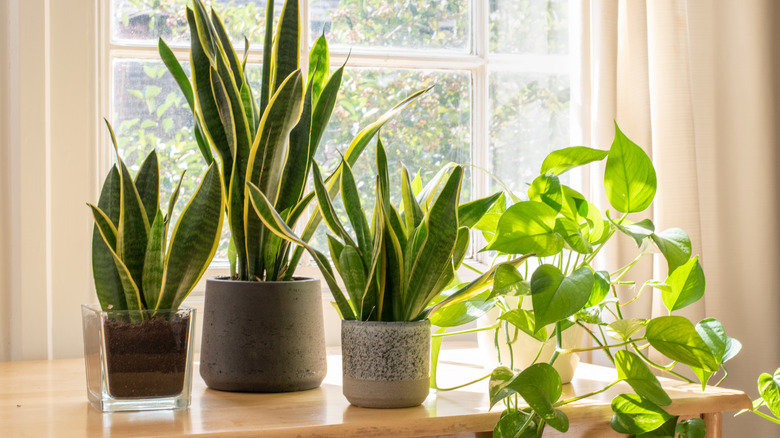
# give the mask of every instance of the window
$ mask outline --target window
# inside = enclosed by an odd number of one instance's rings
[[[392,168],[400,172],[400,162],[426,179],[448,161],[471,164],[494,173],[516,191],[524,191],[523,183],[532,179],[542,158],[552,149],[569,145],[568,0],[454,0],[397,2],[385,0],[303,0],[303,53],[323,31],[330,44],[332,66],[349,60],[337,105],[316,159],[323,168],[331,168],[356,132],[413,91],[436,84],[433,90],[383,129],[381,135]],[[135,169],[150,150],[156,147],[164,167],[163,190],[170,192],[182,168],[189,169],[183,196],[194,189],[195,179],[204,167],[191,132],[192,118],[183,96],[157,55],[156,38],[163,37],[186,65],[189,34],[183,9],[188,0],[113,0],[104,15],[106,41],[104,74],[110,78],[110,91],[102,103],[111,115],[124,160]],[[219,12],[235,42],[247,35],[252,49],[249,64],[260,66],[265,0],[215,0],[209,3]],[[468,169],[463,198],[484,196],[498,187],[484,172]],[[356,175],[363,175],[363,187],[373,187],[373,153],[370,147],[357,166]],[[224,258],[228,234],[226,230],[218,257]],[[277,0],[277,13],[284,1]]]

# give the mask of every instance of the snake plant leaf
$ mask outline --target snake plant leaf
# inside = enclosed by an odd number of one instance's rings
[[[166,243],[165,232],[165,220],[161,210],[158,209],[152,223],[144,261],[144,267],[141,287],[144,301],[148,305],[155,305],[159,300],[163,280],[163,276],[165,264],[165,247]]]
[[[439,190],[438,189],[449,173],[456,165],[455,163],[447,163],[438,170],[437,172],[419,192],[416,196],[419,205],[426,211],[430,209],[430,206]]]
[[[211,62],[201,39],[201,32],[207,33],[208,29],[199,28],[196,19],[194,10],[187,8],[187,19],[190,30],[191,48],[190,59],[192,90],[198,111],[195,118],[199,121],[195,126],[200,126],[203,135],[214,148],[222,160],[223,180],[225,186],[229,186],[233,160],[228,147],[224,130],[212,91],[211,76]],[[185,89],[181,90],[186,93]]]
[[[758,390],[764,402],[775,417],[780,418],[780,367],[773,374],[763,373],[759,376],[758,383]]]
[[[217,107],[219,115],[226,138],[226,144],[231,157],[236,158],[237,138],[238,133],[236,127],[237,120],[235,119],[225,85],[216,69],[213,66],[209,71],[212,91]]]
[[[241,98],[242,106],[244,110],[248,125],[250,138],[255,138],[256,134],[256,122],[260,122],[255,112],[256,103],[255,105],[250,85],[245,81],[240,88],[239,93]]]
[[[604,178],[604,185],[609,202],[616,210],[622,213],[634,213],[644,211],[652,202],[656,193],[657,183],[655,170],[649,157],[641,148],[625,136],[615,122],[615,135],[613,143],[610,149],[606,164]]]
[[[417,91],[409,96],[381,116],[377,120],[360,131],[353,139],[344,155],[344,159],[352,166],[374,136],[385,123],[430,90],[432,87]],[[321,213],[317,210],[312,215],[307,223],[301,237],[304,241],[308,241],[314,234],[318,226],[322,219]],[[340,178],[341,166],[332,174],[326,180],[330,197],[336,197],[339,187],[335,184]],[[304,249],[300,247],[295,250],[290,260],[290,265],[295,266],[299,261]]]
[[[698,256],[695,256],[672,272],[665,282],[670,288],[667,290],[662,290],[662,297],[665,307],[671,312],[685,307],[699,300],[705,292],[706,282],[703,270],[698,261]]]
[[[412,187],[412,183],[407,167],[402,165],[402,174],[401,178],[402,188],[402,195],[403,215],[407,230],[411,231],[417,227],[424,217],[424,214],[420,206],[415,198],[414,190]],[[458,219],[461,219],[460,214]]]
[[[172,232],[169,246],[165,259],[165,270],[163,276],[163,283],[158,301],[154,305],[154,309],[176,309],[196,285],[207,268],[217,248],[221,231],[225,205],[222,186],[216,165],[212,163],[204,174],[196,191],[182,212]]]
[[[300,68],[300,37],[301,33],[300,28],[298,1],[285,1],[279,19],[275,36],[273,40],[272,55],[272,64],[271,77],[272,93],[281,88],[284,81],[289,75]]]
[[[511,380],[508,386],[517,392],[540,417],[551,426],[561,432],[566,432],[569,427],[569,421],[564,413],[554,408],[553,404],[559,399],[562,393],[562,385],[560,376],[550,364],[542,362],[531,365]]]
[[[614,398],[611,404],[614,414],[611,420],[611,425],[614,430],[620,433],[636,435],[654,430],[663,426],[663,424],[673,417],[656,404],[651,401],[634,394],[621,394]]]
[[[677,228],[670,228],[659,233],[655,233],[650,236],[664,256],[668,265],[668,273],[671,274],[680,266],[687,262],[692,257],[692,245],[689,237],[684,230]]]
[[[401,272],[396,272],[400,262],[397,258],[400,253],[397,240],[385,233],[386,229],[379,215],[376,226],[376,236],[373,242],[367,276],[368,280],[362,293],[362,298],[359,315],[361,320],[375,319],[380,320],[387,319],[385,314],[392,306],[391,302],[388,306],[385,302],[388,272],[393,276],[399,276]],[[381,262],[384,266],[380,267]]]
[[[531,288],[533,307],[535,314],[535,327],[542,327],[561,320],[573,315],[586,304],[590,296],[594,282],[593,273],[589,267],[585,266],[572,272],[569,276],[565,276],[558,268],[552,265],[546,264],[538,267],[534,272],[531,279]]]
[[[212,63],[215,62],[217,47],[216,38],[216,32],[213,25],[209,19],[209,15],[206,8],[201,0],[193,0],[193,9],[195,21],[198,31],[198,35],[197,35],[204,52]]]
[[[270,202],[258,187],[252,183],[248,181],[249,196],[254,210],[269,230],[278,236],[304,248],[310,252],[321,271],[325,280],[333,295],[339,310],[344,320],[355,320],[355,314],[349,302],[335,279],[331,266],[326,257],[299,238],[289,227],[274,209]]]
[[[680,316],[663,316],[652,319],[648,322],[645,335],[651,346],[669,358],[688,365],[709,371],[718,372],[718,361],[708,347],[689,320]]]
[[[557,253],[563,248],[564,240],[560,235],[554,232],[556,213],[552,208],[540,202],[532,201],[523,201],[510,206],[499,220],[494,238],[483,250],[494,250],[509,254],[535,254],[541,257],[552,255]]]
[[[410,294],[409,309],[423,309],[428,303],[427,298],[444,268],[449,266],[450,255],[456,242],[458,225],[457,210],[463,174],[463,168],[457,165],[453,170],[444,187],[433,203],[424,220],[428,228],[427,236],[415,258],[407,277],[405,289]]]
[[[489,196],[465,203],[461,204],[458,208],[458,213],[459,225],[470,228],[474,227],[490,210],[493,206],[504,194],[500,192],[498,192]]]
[[[341,267],[339,263],[340,258],[341,254],[344,249],[345,245],[333,236],[330,234],[326,234],[329,250],[331,257],[336,268],[336,270],[341,271]]]
[[[179,196],[184,176],[186,174],[186,170],[183,170],[181,174],[178,182],[169,200],[168,205],[168,209],[164,219],[165,219],[165,234],[167,237],[167,232],[168,226],[171,220],[173,212]]]
[[[427,318],[431,311],[430,304],[436,302],[438,296],[440,296],[441,292],[451,287],[455,278],[455,271],[452,265],[452,258],[450,257],[444,267],[438,279],[428,294],[418,301],[418,307],[410,310],[408,314],[413,315],[409,320],[421,320]],[[414,294],[407,294],[414,297]],[[444,299],[448,299],[451,297],[447,297]]]
[[[140,168],[135,178],[134,182],[146,214],[148,223],[151,224],[160,205],[159,194],[159,165],[156,151],[152,150],[147,156],[142,163]]]
[[[367,287],[367,283],[370,278],[366,272],[367,268],[363,263],[362,257],[353,246],[345,245],[339,257],[340,274],[351,302],[354,303],[358,311],[361,315],[361,320],[365,309],[363,309],[363,294]]]
[[[498,318],[508,322],[536,340],[541,342],[545,342],[547,338],[547,329],[543,326],[536,328],[534,321],[534,313],[523,309],[513,309],[504,313]]]
[[[609,155],[609,151],[600,150],[582,146],[577,146],[560,149],[552,152],[544,159],[541,168],[540,175],[550,174],[558,176],[574,168],[596,161],[602,160]]]
[[[236,82],[236,87],[240,90],[243,84],[244,76],[242,65],[226,31],[223,23],[212,7],[211,14],[211,22],[215,31],[215,41],[219,48],[218,52],[224,56],[229,64],[233,78]]]
[[[619,379],[628,383],[638,395],[660,406],[666,406],[671,404],[672,400],[664,390],[657,378],[638,355],[625,350],[620,350],[616,352],[614,357]]]
[[[557,176],[551,175],[541,175],[532,182],[527,191],[529,200],[543,203],[547,205],[557,212],[560,212],[563,205],[563,196],[560,182]]]
[[[341,196],[348,218],[357,238],[357,245],[364,257],[364,261],[369,262],[369,256],[372,243],[372,238],[370,228],[366,217],[363,211],[357,187],[351,167],[344,159],[341,164],[343,168],[341,178]]]
[[[99,301],[103,310],[113,309],[118,310],[123,310],[127,308],[123,287],[115,266],[111,252],[116,250],[116,233],[114,224],[118,223],[120,211],[120,178],[116,164],[110,170],[103,185],[99,199],[98,207],[106,216],[110,224],[114,226],[113,237],[109,236],[112,240],[111,246],[107,246],[96,223],[93,228],[92,249],[92,263],[93,277]]]
[[[285,146],[290,132],[300,117],[302,106],[302,92],[301,73],[298,69],[286,79],[271,99],[261,120],[257,135],[249,156],[246,180],[256,185],[271,202],[276,202],[279,191],[279,181],[284,163]],[[249,279],[263,275],[263,261],[259,258],[261,254],[260,242],[263,231],[261,222],[249,207],[249,197],[244,195],[243,206],[245,237]]]
[[[113,259],[117,274],[120,280],[127,310],[139,310],[145,307],[138,287],[132,277],[131,273],[117,252],[112,249],[115,245],[118,245],[118,230],[111,224],[107,215],[98,208],[90,204],[88,204],[91,209],[95,223],[106,248],[108,248]],[[109,303],[106,308],[111,309],[110,304],[114,303]]]
[[[313,169],[313,181],[320,211],[321,211],[326,224],[336,236],[342,239],[347,246],[355,247],[355,249],[362,248],[357,245],[346,230],[341,222],[338,218],[336,211],[327,193],[327,189],[323,181],[318,167],[315,162]]]
[[[330,69],[330,63],[328,45],[325,37],[321,35],[314,42],[310,51],[309,58],[309,65],[307,82],[310,82],[312,87],[312,102],[316,103],[319,99],[325,85],[327,81],[328,73]]]
[[[470,238],[470,232],[469,228],[465,226],[459,227],[456,242],[453,253],[452,260],[453,269],[458,269],[462,263],[465,258],[466,254],[468,250]]]

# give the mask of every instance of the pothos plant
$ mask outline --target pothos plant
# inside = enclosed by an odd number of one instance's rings
[[[468,250],[470,229],[490,208],[501,195],[497,194],[469,202],[459,203],[464,168],[453,163],[443,167],[424,188],[418,174],[413,181],[407,169],[403,166],[401,179],[402,209],[391,204],[390,181],[385,149],[378,139],[376,159],[377,172],[375,189],[376,201],[370,222],[362,208],[351,167],[345,159],[341,163],[341,196],[353,233],[339,219],[318,169],[314,166],[314,186],[320,209],[329,228],[328,243],[331,259],[344,283],[346,294],[337,282],[333,266],[323,253],[307,244],[288,227],[263,193],[253,183],[248,183],[254,208],[269,230],[282,238],[307,249],[318,265],[333,295],[340,314],[344,320],[378,321],[414,321],[427,319],[429,315],[448,303],[466,299],[488,288],[492,282],[495,268],[467,284],[459,284],[456,273]],[[520,266],[523,257],[506,262],[512,266]]]
[[[485,232],[490,242],[484,249],[498,252],[497,258],[533,255],[533,266],[528,261],[519,270],[505,265],[496,274],[497,279],[490,293],[456,305],[449,312],[462,314],[467,305],[485,310],[498,302],[503,302],[501,319],[524,333],[542,340],[548,339],[544,327],[552,324],[556,350],[547,362],[537,360],[522,371],[499,366],[490,375],[489,392],[491,407],[502,401],[506,408],[494,430],[495,437],[539,437],[547,424],[560,432],[568,431],[569,421],[561,407],[604,391],[620,382],[626,382],[633,392],[619,395],[612,400],[612,428],[618,432],[639,436],[665,436],[704,437],[704,424],[699,419],[681,420],[663,410],[672,401],[651,370],[659,370],[693,383],[677,371],[680,366],[690,367],[704,387],[719,370],[726,376],[724,364],[740,350],[742,344],[726,335],[722,324],[711,317],[695,323],[675,312],[699,300],[705,292],[705,277],[698,256],[693,255],[689,236],[679,228],[656,231],[651,219],[636,220],[635,216],[650,207],[656,192],[656,173],[651,161],[642,149],[623,134],[616,124],[614,141],[609,151],[583,147],[571,147],[552,152],[543,161],[539,176],[528,186],[527,201],[514,197],[517,202],[504,210],[499,203],[477,227]],[[599,390],[570,399],[562,399],[561,378],[552,365],[561,356],[587,350],[601,350],[617,369],[618,378]],[[604,186],[611,209],[603,213],[583,195],[561,182],[561,176],[572,169],[605,159]],[[639,252],[634,260],[612,273],[595,267],[596,255],[618,235],[624,235],[635,241]],[[668,314],[650,319],[624,318],[622,309],[650,288],[659,290]],[[639,286],[625,277],[641,259],[655,252],[656,247],[666,260],[669,275],[663,280],[649,279]],[[561,343],[563,329],[575,324],[583,327],[595,344],[592,348],[564,349]],[[531,302],[530,310],[508,307],[504,299],[511,295]],[[649,346],[670,360],[668,364],[660,364],[647,353]],[[629,287],[635,292],[630,300],[622,301],[617,291]]]
[[[106,121],[117,157],[117,164],[112,167],[104,182],[97,206],[89,204],[95,222],[92,244],[92,262],[94,282],[102,310],[144,310],[177,309],[198,282],[214,255],[219,241],[224,213],[224,197],[216,168],[213,164],[206,170],[195,192],[181,213],[169,236],[171,216],[178,198],[184,172],[168,203],[166,214],[160,208],[159,162],[155,151],[150,152],[133,178],[120,155],[111,125]]]
[[[246,64],[249,52],[249,43],[246,39],[243,57],[239,58],[217,13],[212,9],[210,15],[201,0],[194,0],[192,9],[187,8],[191,45],[190,54],[191,80],[187,76],[171,50],[163,40],[159,40],[159,53],[184,95],[194,115],[194,132],[200,151],[207,163],[217,160],[220,176],[227,196],[226,207],[231,236],[228,254],[231,264],[231,275],[234,279],[254,281],[290,280],[303,252],[301,248],[292,249],[288,242],[275,236],[266,229],[251,207],[246,183],[251,182],[262,191],[289,226],[293,227],[314,198],[314,192],[306,193],[306,186],[313,160],[334,107],[343,74],[343,65],[330,74],[328,44],[322,35],[315,41],[308,58],[308,75],[303,75],[299,64],[301,58],[299,4],[298,0],[286,0],[274,29],[274,1],[267,2],[263,51],[262,80],[258,100],[248,80]],[[344,155],[346,161],[353,164],[382,125],[427,90],[422,90],[413,94],[357,134]],[[302,238],[307,241],[312,237],[322,217],[317,211],[306,225]],[[325,180],[331,194],[337,193],[338,171]]]
[[[759,397],[753,401],[753,407],[750,409],[746,409],[739,412],[735,415],[739,415],[746,412],[751,412],[763,418],[776,424],[780,425],[780,367],[771,375],[768,373],[763,373],[759,376],[757,384]],[[761,407],[765,407],[770,411],[771,415],[761,411]]]

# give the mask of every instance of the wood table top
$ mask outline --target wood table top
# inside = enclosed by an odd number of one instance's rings
[[[405,437],[428,436],[491,431],[500,416],[501,407],[489,410],[486,381],[453,391],[432,392],[421,407],[389,410],[359,408],[350,405],[341,393],[341,357],[335,353],[328,356],[328,375],[320,388],[303,392],[274,394],[251,394],[214,391],[207,388],[195,369],[193,378],[192,405],[188,410],[102,413],[90,405],[87,398],[83,359],[0,363],[0,437],[68,437],[99,436],[122,437],[152,436],[289,437],[309,436],[332,437],[377,437],[384,436]],[[703,393],[700,386],[662,378],[663,385],[674,401],[667,411],[676,415],[696,415],[700,413],[730,411],[750,407],[750,399],[741,391],[709,387]],[[442,351],[439,369],[440,386],[455,386],[488,373],[474,362],[479,354],[477,348]],[[561,408],[573,423],[604,422],[611,418],[610,400],[617,394],[631,390],[622,382],[606,392]],[[581,363],[572,383],[564,386],[564,399],[594,391],[615,379],[615,369]]]

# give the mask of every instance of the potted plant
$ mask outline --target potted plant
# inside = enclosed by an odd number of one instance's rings
[[[159,42],[160,55],[182,90],[194,114],[195,135],[202,155],[207,162],[218,161],[221,180],[227,194],[226,207],[231,236],[229,252],[231,277],[207,279],[200,367],[201,375],[210,388],[234,391],[275,392],[303,390],[318,387],[326,375],[326,357],[319,280],[293,276],[303,251],[268,231],[250,206],[246,183],[251,181],[264,193],[290,227],[295,225],[315,196],[305,190],[313,159],[334,106],[343,73],[343,66],[330,73],[328,46],[324,37],[317,38],[309,56],[308,76],[303,75],[299,66],[301,37],[298,0],[285,1],[274,35],[274,1],[267,2],[260,97],[256,98],[246,74],[248,40],[240,60],[219,17],[213,9],[208,13],[201,0],[194,0],[192,9],[187,10],[191,39],[190,59],[191,80],[164,41]],[[421,90],[403,101],[357,135],[344,155],[347,162],[354,163],[370,139],[385,122],[427,90]],[[304,240],[310,239],[321,220],[320,213],[314,212],[303,233]],[[328,178],[328,187],[335,195],[338,172]]]
[[[711,317],[695,323],[673,313],[701,299],[705,288],[704,273],[697,256],[693,256],[689,236],[677,227],[657,232],[649,219],[629,219],[629,215],[644,212],[652,203],[656,190],[656,177],[652,162],[640,147],[627,138],[616,125],[615,139],[609,150],[573,147],[551,152],[542,163],[540,175],[528,188],[529,200],[517,202],[508,208],[488,230],[492,237],[486,248],[506,255],[533,254],[538,258],[535,267],[512,271],[503,285],[495,284],[492,299],[510,294],[530,302],[530,308],[506,308],[501,318],[523,332],[536,337],[544,326],[553,325],[552,336],[556,341],[556,349],[548,360],[536,359],[522,369],[496,368],[490,378],[489,391],[491,406],[503,401],[506,408],[494,431],[496,437],[539,437],[547,424],[562,432],[568,431],[568,419],[559,407],[604,391],[621,381],[626,382],[635,393],[618,395],[612,402],[613,411],[612,426],[617,432],[634,435],[703,437],[701,419],[681,420],[662,409],[672,402],[651,370],[667,373],[693,383],[674,368],[685,365],[697,375],[703,387],[721,370],[725,373],[724,363],[740,351],[741,343],[727,336],[721,323]],[[570,399],[561,399],[561,377],[553,366],[560,357],[586,350],[602,350],[617,369],[618,378],[604,388]],[[581,194],[561,182],[559,177],[570,169],[606,159],[604,185],[611,208],[621,215],[615,218],[607,211],[605,215]],[[640,252],[633,261],[612,273],[594,267],[596,255],[617,235],[625,235],[636,242]],[[650,288],[658,289],[669,315],[646,319],[624,318],[621,309]],[[626,274],[644,257],[654,252],[653,246],[661,252],[669,267],[665,280],[649,279],[636,288],[636,282],[626,280]],[[582,327],[594,342],[595,348],[566,348],[561,344],[564,328],[575,324]],[[623,303],[618,297],[617,288],[634,287],[635,297]],[[648,346],[669,359],[669,365],[661,364],[649,357]],[[524,399],[528,407],[519,404],[519,398]]]
[[[385,153],[381,142],[377,140],[377,165],[376,202],[370,221],[363,210],[350,165],[346,160],[341,163],[341,196],[353,233],[349,232],[337,215],[318,170],[314,167],[315,192],[325,221],[332,233],[327,237],[331,259],[344,283],[344,289],[337,283],[332,265],[326,256],[295,235],[259,188],[249,183],[252,204],[269,230],[282,238],[306,248],[316,261],[332,293],[342,318],[343,393],[351,404],[364,407],[387,408],[411,407],[421,404],[428,395],[431,325],[428,316],[447,303],[469,298],[488,288],[494,270],[467,284],[458,284],[456,271],[468,250],[469,230],[499,197],[495,195],[459,205],[463,168],[451,164],[442,169],[427,186],[417,193],[406,169],[402,168],[402,211],[390,202],[390,182]],[[519,265],[519,259],[507,263]]]
[[[224,198],[216,167],[212,164],[204,174],[197,189],[181,213],[169,235],[169,228],[181,185],[181,179],[169,201],[166,215],[160,209],[159,164],[155,150],[147,156],[134,179],[121,158],[111,126],[107,121],[118,162],[110,171],[103,185],[97,206],[89,204],[95,222],[92,246],[92,263],[95,286],[100,306],[86,305],[82,307],[87,383],[89,400],[97,408],[106,411],[185,408],[190,404],[192,348],[195,309],[180,306],[200,278],[213,257],[219,240],[224,212]]]

